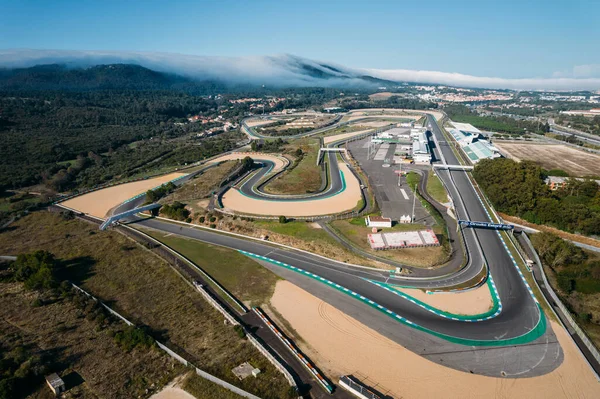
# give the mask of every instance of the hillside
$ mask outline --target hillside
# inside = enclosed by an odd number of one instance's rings
[[[122,90],[178,90],[200,92],[206,92],[218,90],[224,90],[227,86],[215,81],[199,81],[173,74],[158,72],[138,65],[128,64],[117,64],[99,65],[86,68],[71,68],[61,64],[49,64],[45,65],[38,65],[28,68],[0,69],[0,90],[67,90],[76,91],[117,89]]]

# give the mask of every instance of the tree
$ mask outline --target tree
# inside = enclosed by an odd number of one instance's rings
[[[243,171],[247,171],[252,169],[254,164],[254,160],[251,157],[247,156],[242,160],[242,169]]]
[[[288,222],[287,218],[285,216],[281,215],[278,220],[279,220],[279,223],[284,224]]]
[[[53,288],[56,284],[54,273],[55,273],[57,263],[53,254],[46,251],[37,251],[32,253],[19,255],[13,265],[14,271],[14,276],[15,280],[24,282],[26,288],[31,289],[48,289]]]

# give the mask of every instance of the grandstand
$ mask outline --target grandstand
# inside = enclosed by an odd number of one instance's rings
[[[499,150],[486,140],[479,130],[467,124],[452,122],[454,129],[448,129],[448,131],[459,144],[472,163],[476,164],[479,160],[489,158],[496,158],[501,156]]]

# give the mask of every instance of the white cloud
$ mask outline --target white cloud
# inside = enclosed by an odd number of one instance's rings
[[[570,71],[555,73],[551,78],[531,78],[513,79],[476,76],[436,71],[364,69],[349,68],[326,62],[342,72],[337,72],[324,68],[319,62],[289,55],[242,57],[225,57],[199,56],[164,53],[101,51],[34,50],[18,49],[16,50],[0,50],[0,67],[26,67],[40,64],[59,63],[75,66],[88,66],[111,63],[133,63],[159,71],[175,73],[197,78],[210,78],[239,83],[298,86],[303,85],[329,85],[356,83],[361,81],[346,78],[342,80],[344,74],[352,76],[369,75],[387,80],[427,83],[436,83],[455,86],[486,88],[550,90],[577,90],[584,89],[595,90],[600,89],[600,65],[584,65],[576,66]],[[326,71],[328,75],[335,77],[326,81],[310,76],[304,67],[308,65],[315,70]]]

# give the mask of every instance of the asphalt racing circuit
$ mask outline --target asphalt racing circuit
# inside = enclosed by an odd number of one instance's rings
[[[388,271],[347,264],[305,252],[212,230],[182,225],[158,219],[133,216],[125,220],[131,227],[150,228],[233,249],[253,258],[272,271],[419,355],[442,365],[471,373],[490,376],[519,378],[541,375],[552,371],[561,364],[563,357],[561,348],[530,288],[518,267],[501,235],[495,230],[464,228],[460,233],[466,249],[466,261],[451,270],[441,268],[426,277],[409,277],[392,274]],[[399,286],[404,287],[430,289],[452,289],[461,284],[468,284],[481,275],[486,266],[489,272],[485,282],[494,299],[494,306],[487,312],[477,315],[458,315],[436,309],[395,289]],[[264,159],[262,167],[244,182],[239,189],[244,196],[262,201],[276,200],[286,203],[297,201],[318,201],[339,193],[344,187],[344,174],[339,171],[336,153],[329,153],[330,181],[324,191],[308,196],[272,196],[261,191],[261,184],[274,165]],[[492,221],[486,209],[470,181],[467,172],[459,170],[438,170],[438,174],[446,187],[453,202],[458,219],[478,221]],[[433,117],[428,115],[433,140],[434,162],[455,165],[459,163]],[[113,213],[132,210],[144,202],[144,196],[120,205]]]

